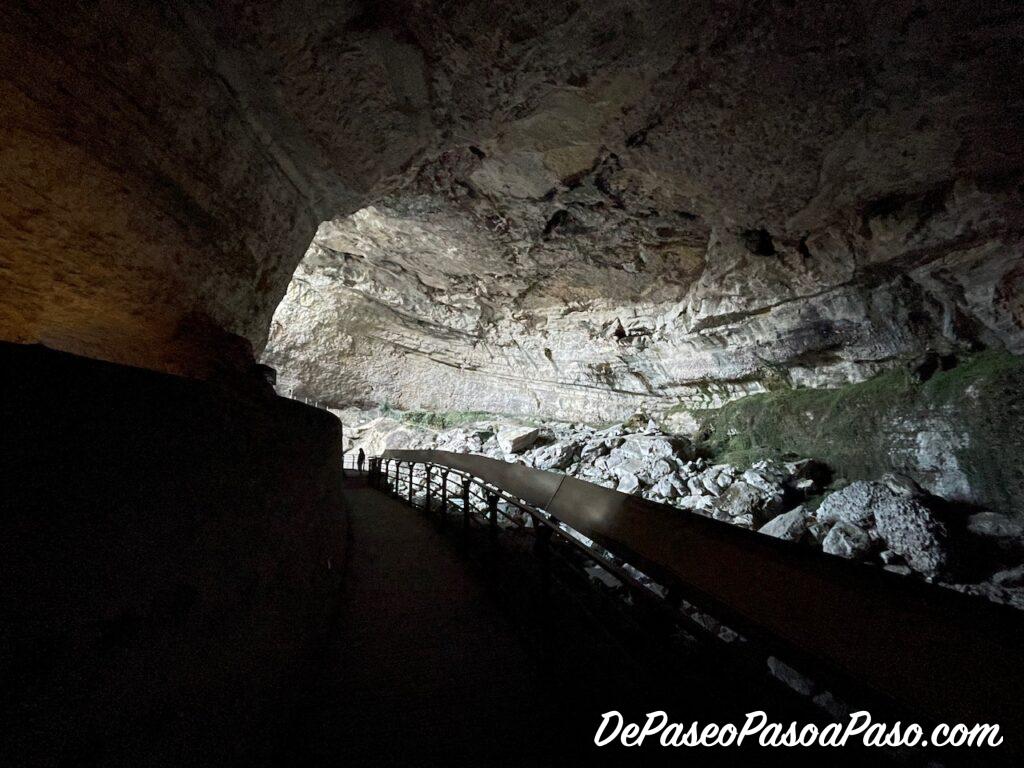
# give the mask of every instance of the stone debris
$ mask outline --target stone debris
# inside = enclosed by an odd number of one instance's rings
[[[822,543],[822,548],[824,552],[849,559],[861,557],[869,551],[871,544],[871,540],[866,532],[852,523],[840,521],[834,524]]]
[[[992,512],[981,512],[968,517],[968,530],[975,535],[1000,539],[1017,539],[1024,538],[1024,522],[1004,515]]]
[[[1001,571],[994,574],[991,579],[992,583],[1000,587],[1009,588],[1013,588],[1024,587],[1024,565]]]
[[[945,524],[939,520],[929,502],[930,497],[909,479],[889,473],[879,481],[857,481],[826,497],[819,507],[817,517],[819,522],[835,525],[823,543],[824,550],[831,551],[829,547],[838,548],[833,553],[852,558],[868,548],[849,554],[844,541],[853,529],[869,533],[885,543],[887,550],[903,557],[911,568],[927,576],[936,576],[948,566],[950,558],[949,537]],[[841,533],[831,536],[840,525],[844,526]]]
[[[516,454],[525,450],[535,443],[539,435],[539,430],[535,428],[527,428],[510,428],[504,429],[499,432],[497,440],[501,450],[507,454]]]
[[[470,452],[547,471],[564,473],[600,486],[641,497],[799,545],[817,548],[829,555],[876,564],[891,573],[927,579],[948,587],[1024,609],[1024,566],[1016,567],[1024,555],[1024,521],[989,511],[963,516],[955,526],[947,519],[949,504],[927,492],[907,477],[889,473],[876,480],[858,480],[841,487],[826,487],[832,473],[821,462],[810,459],[787,461],[760,460],[746,467],[712,462],[696,454],[689,440],[660,431],[654,422],[618,424],[602,429],[579,424],[546,423],[539,426],[514,426],[482,422],[438,432],[413,428],[395,419],[377,419],[363,439],[369,445]],[[1000,564],[985,571],[989,575],[977,583],[956,583],[956,577],[966,571],[958,561],[965,538],[986,543],[1003,554]],[[508,518],[516,519],[517,511],[508,509]]]
[[[795,509],[777,516],[760,528],[759,532],[763,534],[788,541],[796,542],[802,539],[808,528],[808,521],[809,517],[802,505]]]

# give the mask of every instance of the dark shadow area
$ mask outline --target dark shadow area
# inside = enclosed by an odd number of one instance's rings
[[[594,747],[594,736],[603,713],[617,709],[630,721],[643,722],[648,712],[663,708],[675,722],[742,723],[748,711],[763,709],[780,722],[830,722],[827,716],[765,674],[710,646],[688,642],[656,617],[618,612],[567,568],[558,568],[555,580],[547,585],[529,542],[505,531],[500,548],[493,547],[486,530],[474,528],[466,541],[453,521],[440,531],[437,520],[365,486],[364,479],[350,475],[346,483],[351,535],[338,632],[323,648],[323,665],[316,683],[290,722],[282,725],[275,760],[287,765],[535,765],[720,765],[740,760],[747,765],[863,765],[865,750],[769,750],[753,745],[730,749],[664,749],[653,740],[642,748]],[[871,759],[888,765],[895,757],[873,751]]]
[[[268,723],[292,703],[305,676],[312,641],[323,629],[334,598],[343,543],[339,477],[340,437],[337,421],[326,413],[275,396],[243,382],[209,384],[75,357],[38,347],[0,344],[3,504],[0,526],[0,609],[0,677],[3,681],[3,733],[0,762],[5,765],[159,765],[258,764]]]
[[[749,711],[764,710],[772,721],[826,724],[831,718],[769,677],[765,669],[678,632],[678,628],[595,589],[568,558],[549,572],[540,570],[531,538],[503,534],[500,548],[478,527],[466,538],[351,476],[342,481],[339,424],[327,413],[274,396],[249,380],[203,383],[74,357],[37,347],[3,345],[4,500],[0,548],[3,585],[0,672],[4,681],[2,762],[6,765],[345,765],[616,765],[689,764],[803,765],[924,764],[928,756],[859,749],[686,749],[593,747],[602,714],[616,709],[633,723],[664,709],[674,723],[742,723]]]

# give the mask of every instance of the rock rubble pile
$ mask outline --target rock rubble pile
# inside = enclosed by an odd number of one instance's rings
[[[579,479],[804,546],[815,547],[828,554],[873,564],[895,574],[911,575],[1024,608],[1024,567],[1017,565],[1024,556],[1024,524],[994,512],[968,513],[927,492],[907,477],[890,473],[876,480],[860,480],[849,483],[834,478],[832,469],[811,458],[786,461],[760,460],[745,468],[704,458],[689,439],[663,432],[652,420],[645,424],[623,423],[601,429],[579,424],[550,423],[539,426],[513,426],[484,421],[441,431],[394,429],[381,441],[391,447],[411,447],[477,454],[546,471],[565,473]],[[396,434],[403,445],[394,445]],[[389,429],[378,424],[376,431]]]

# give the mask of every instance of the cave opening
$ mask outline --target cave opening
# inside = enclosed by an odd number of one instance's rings
[[[907,721],[1001,722],[1009,746],[993,760],[1020,755],[1019,645],[1024,636],[1024,225],[1020,15],[1010,0],[994,0],[984,15],[969,3],[835,4],[828,13],[787,3],[694,5],[665,2],[324,2],[72,5],[35,0],[0,10],[0,94],[6,109],[0,149],[0,343],[5,503],[0,545],[4,591],[0,674],[11,681],[5,764],[433,764],[627,761],[631,750],[593,744],[608,710],[723,723],[762,707],[796,722],[845,721],[857,706]],[[905,754],[859,745],[842,760],[902,760]],[[489,721],[481,730],[443,716],[453,701]],[[812,748],[786,761],[821,761]],[[937,755],[911,750],[911,764]]]

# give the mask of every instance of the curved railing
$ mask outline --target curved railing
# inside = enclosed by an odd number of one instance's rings
[[[451,472],[459,479],[467,525],[470,505],[485,501],[492,526],[498,523],[498,498],[531,516],[538,532],[572,529],[631,566],[623,571],[627,579],[637,569],[708,613],[764,644],[802,671],[892,705],[899,711],[942,722],[999,723],[1005,732],[1024,724],[1024,664],[1024,618],[1013,609],[849,561],[566,476],[470,454],[392,450],[370,461],[371,477],[376,482],[405,486],[410,501],[417,490],[431,494],[430,477],[444,472],[444,494],[448,497]],[[417,465],[427,481],[417,485],[410,474]],[[477,503],[470,496],[474,482],[481,491]]]

